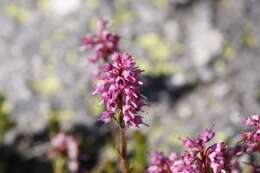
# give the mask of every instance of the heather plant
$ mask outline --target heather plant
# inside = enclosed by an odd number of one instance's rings
[[[212,129],[208,129],[204,130],[201,134],[194,138],[187,138],[181,139],[185,149],[184,153],[181,154],[173,153],[168,157],[163,154],[164,153],[156,152],[151,153],[150,158],[150,162],[149,166],[146,171],[146,173],[230,173],[242,173],[242,168],[247,164],[250,168],[252,173],[256,173],[260,172],[260,168],[258,164],[257,166],[256,160],[252,159],[245,163],[241,163],[239,158],[245,155],[248,155],[252,157],[255,153],[260,153],[259,147],[260,145],[260,115],[253,115],[246,119],[244,124],[252,130],[247,131],[242,134],[241,141],[237,142],[235,146],[229,146],[223,142],[215,143],[208,145],[208,144],[214,137],[215,133]]]
[[[114,120],[118,123],[121,128],[129,127],[131,126],[138,127],[143,124],[142,117],[138,113],[145,104],[145,97],[141,93],[140,87],[143,83],[140,79],[140,74],[142,71],[136,67],[132,56],[127,53],[120,54],[122,53],[115,52],[112,56],[113,64],[105,64],[103,67],[103,76],[101,82],[98,84],[94,94],[99,94],[103,99],[105,110],[101,115],[100,120],[106,123]]]
[[[142,96],[140,88],[142,84],[140,77],[141,70],[137,68],[133,59],[132,56],[127,53],[121,53],[115,52],[112,56],[113,63],[103,65],[102,78],[95,91],[94,94],[98,93],[102,97],[105,109],[105,110],[100,116],[99,120],[106,123],[114,121],[119,125],[120,141],[119,151],[121,163],[122,172],[126,173],[129,172],[129,167],[127,161],[127,140],[125,131],[127,127],[138,127],[144,123],[139,113],[141,109],[145,104],[145,100],[144,96]]]
[[[252,129],[251,131],[247,131],[243,133],[243,141],[247,147],[247,152],[259,152],[260,154],[260,115],[257,115],[255,114],[245,120],[244,125]]]
[[[103,20],[98,20],[98,33],[92,36],[86,36],[84,39],[84,47],[94,50],[94,55],[90,58],[90,62],[97,63],[98,60],[103,59],[104,64],[101,64],[98,68],[98,78],[100,80],[93,94],[98,94],[102,97],[102,101],[104,104],[104,112],[101,113],[99,120],[105,123],[114,122],[118,125],[119,129],[120,145],[119,143],[120,166],[122,173],[129,173],[129,165],[127,161],[127,145],[126,128],[131,127],[140,127],[140,125],[144,124],[143,119],[139,114],[145,104],[145,97],[141,93],[141,85],[143,84],[140,78],[141,71],[136,65],[133,57],[126,52],[120,54],[118,46],[119,37],[110,33],[106,29],[106,22]]]

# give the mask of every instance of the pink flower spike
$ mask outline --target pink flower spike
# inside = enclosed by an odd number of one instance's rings
[[[100,83],[98,84],[94,93],[99,94],[102,98],[104,102],[105,110],[101,115],[100,120],[106,123],[110,122],[113,119],[119,119],[115,116],[118,111],[121,111],[121,118],[126,126],[138,127],[143,124],[142,117],[138,114],[141,109],[145,104],[144,98],[141,94],[141,82],[140,75],[142,71],[137,68],[133,59],[132,56],[127,53],[122,54],[117,52],[112,55],[113,62],[110,64],[105,64],[102,71],[103,73]]]
[[[96,63],[101,59],[103,59],[105,63],[106,62],[107,62],[110,55],[114,52],[119,50],[118,45],[119,47],[119,36],[111,33],[107,30],[107,23],[105,20],[101,19],[97,22],[98,31],[97,33],[91,36],[85,36],[83,39],[83,45],[81,48],[81,50],[90,49],[94,51],[94,53],[93,55],[89,57],[91,63]]]
[[[245,126],[250,127],[251,129],[250,131],[244,132],[242,136],[243,136],[243,141],[246,145],[247,147],[246,151],[250,153],[253,152],[260,152],[260,115],[255,114],[245,120],[244,122]]]
[[[78,162],[79,154],[79,146],[78,142],[75,137],[74,137],[63,132],[60,132],[52,138],[51,143],[51,149],[49,155],[50,159],[54,159],[52,160],[58,159],[65,156],[68,160],[67,165],[69,169],[72,173],[77,172],[79,168],[79,160]]]
[[[206,143],[210,141],[215,135],[215,132],[211,129],[205,129],[202,133],[201,132],[200,139],[202,139],[202,141]]]

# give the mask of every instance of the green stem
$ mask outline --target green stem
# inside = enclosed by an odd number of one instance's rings
[[[125,132],[125,128],[120,128],[120,149],[119,147],[120,151],[120,159],[121,169],[122,173],[129,173],[128,165],[127,160],[127,140]]]

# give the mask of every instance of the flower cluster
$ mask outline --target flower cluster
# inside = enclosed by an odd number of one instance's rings
[[[257,115],[255,114],[245,120],[244,124],[248,127],[252,129],[252,131],[244,132],[243,135],[243,141],[247,146],[247,151],[250,152],[260,152],[260,115]]]
[[[63,157],[69,158],[68,159],[68,169],[72,172],[77,172],[79,169],[79,163],[78,159],[79,155],[79,148],[78,141],[71,135],[65,134],[64,132],[60,132],[60,133],[54,136],[51,141],[51,146],[50,155],[49,155],[51,159],[57,159]]]
[[[85,38],[83,40],[83,48],[86,48],[94,50],[95,54],[90,57],[90,61],[95,64],[98,60],[103,59],[105,63],[106,62],[107,62],[110,55],[114,52],[119,50],[118,46],[119,40],[119,36],[113,34],[108,31],[106,27],[107,23],[107,22],[101,19],[98,22],[98,32],[95,34],[91,36],[85,36]]]
[[[140,86],[142,85],[140,78],[140,73],[143,71],[137,68],[132,56],[127,53],[122,54],[117,52],[112,55],[113,64],[105,64],[103,67],[103,73],[101,82],[98,84],[94,94],[96,93],[100,94],[103,100],[105,107],[105,111],[101,115],[100,120],[104,122],[109,122],[113,119],[117,120],[120,126],[132,126],[139,127],[140,124],[143,124],[142,117],[138,113],[145,104],[145,98],[141,94]]]
[[[207,145],[211,141],[215,134],[211,129],[207,129],[203,131],[200,135],[193,139],[189,138],[181,139],[185,148],[185,152],[178,158],[176,153],[171,154],[170,157],[166,157],[161,153],[157,152],[153,153],[150,157],[150,164],[145,173],[229,173],[242,173],[242,171],[239,158],[245,154],[260,153],[260,115],[253,115],[246,119],[244,123],[248,127],[253,130],[246,132],[244,132],[242,140],[238,142],[235,146],[231,147],[227,146],[224,142]],[[251,167],[251,172],[256,173],[260,172],[260,167],[253,160],[246,164]]]
[[[226,147],[224,143],[216,143],[210,146],[207,146],[207,143],[213,138],[215,134],[216,133],[211,130],[213,129],[206,129],[197,137],[193,139],[187,138],[183,140],[183,143],[187,150],[185,152],[183,156],[184,163],[186,168],[188,167],[192,172],[199,172],[205,170],[212,169],[214,173],[219,173],[224,170],[224,154]]]
[[[225,171],[224,164],[224,158],[226,147],[224,143],[216,143],[207,147],[207,143],[214,137],[215,133],[211,129],[207,129],[200,134],[200,135],[193,139],[188,138],[182,139],[184,145],[186,149],[181,157],[177,157],[177,154],[174,153],[168,158],[162,155],[160,157],[156,157],[156,162],[150,161],[151,166],[147,169],[147,173],[206,173],[210,171],[214,173],[221,173]]]
[[[242,140],[239,141],[235,146],[231,147],[229,147],[225,157],[226,157],[226,163],[224,164],[228,165],[227,169],[232,173],[242,173],[242,169],[241,168],[242,166],[239,158],[246,155],[251,156],[255,153],[260,153],[260,140],[259,136],[260,119],[260,115],[255,114],[248,118],[244,120],[244,125],[249,128],[253,130],[245,132],[242,135]],[[246,162],[243,163],[251,167],[251,171],[252,173],[256,173],[260,172],[260,168],[253,159],[252,161]]]
[[[177,157],[178,156],[174,153],[169,157],[164,156],[163,153],[159,152],[152,152],[150,156],[150,162],[151,166],[148,168],[146,172],[149,173],[169,173],[171,169],[171,166],[174,162]]]

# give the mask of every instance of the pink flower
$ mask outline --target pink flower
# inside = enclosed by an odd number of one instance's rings
[[[206,144],[214,137],[215,133],[212,129],[205,129],[201,134],[194,138],[190,138],[182,139],[182,141],[186,149],[186,151],[179,158],[176,154],[172,154],[169,158],[165,156],[158,152],[150,156],[150,165],[147,170],[147,173],[207,173],[205,172],[219,173],[226,172],[225,162],[226,160],[225,156],[226,154],[226,145],[223,143],[216,143],[212,145]]]
[[[183,156],[183,160],[186,165],[186,169],[188,168],[194,172],[200,172],[201,170],[210,171],[206,169],[211,169],[215,173],[220,173],[225,170],[224,165],[225,158],[224,157],[226,148],[224,143],[218,143],[208,146],[207,145],[208,142],[211,141],[215,134],[215,132],[211,129],[205,129],[202,133],[195,138],[193,139],[187,138],[182,141],[187,149]]]
[[[212,129],[205,129],[202,133],[195,138],[193,139],[188,138],[182,139],[182,141],[185,147],[188,148],[200,148],[206,145],[206,143],[207,143],[214,137],[215,133]]]
[[[251,130],[243,133],[243,141],[247,146],[247,152],[260,152],[260,115],[255,114],[250,117],[246,119],[244,123],[246,126],[251,128]]]
[[[107,30],[106,25],[107,27],[107,22],[101,19],[98,22],[98,32],[95,34],[91,36],[86,36],[83,40],[83,48],[85,48],[92,49],[94,52],[94,56],[93,54],[90,58],[91,63],[95,63],[99,60],[102,59],[106,62],[107,62],[110,55],[114,52],[119,50],[118,46],[119,40],[119,36],[113,34],[108,31]]]
[[[79,169],[79,165],[78,161],[74,160],[70,161],[69,160],[68,167],[71,172],[77,172]]]
[[[66,141],[67,148],[67,152],[69,159],[73,160],[77,160],[78,158],[79,152],[79,148],[77,140],[72,136],[70,135],[68,135]]]
[[[79,158],[79,148],[78,141],[71,135],[65,134],[64,132],[60,132],[60,133],[53,137],[51,141],[51,145],[50,158],[53,159],[58,159],[59,157],[66,156],[68,159],[68,167],[71,172],[77,172],[79,167],[78,156]]]
[[[260,115],[254,114],[253,115],[245,120],[244,124],[249,127],[259,126],[260,124]]]
[[[154,152],[150,154],[150,165],[146,171],[145,173],[171,173],[171,166],[177,157],[177,156],[174,152],[169,158],[163,155],[163,153],[159,152]]]
[[[215,136],[215,132],[211,129],[205,129],[201,134],[199,137],[203,142],[203,143],[207,143],[208,142]]]
[[[260,115],[255,114],[245,120],[244,124],[251,129],[243,133],[243,139],[236,144],[236,145],[232,147],[228,147],[224,142],[216,143],[209,146],[209,142],[214,138],[215,133],[212,129],[208,129],[204,130],[201,134],[194,138],[189,138],[181,139],[183,143],[185,148],[185,152],[179,157],[175,154],[169,157],[166,157],[160,153],[157,152],[156,154],[150,156],[150,165],[148,168],[146,173],[229,173],[242,173],[242,171],[239,158],[247,153],[249,155],[256,152],[260,153]],[[249,160],[246,164],[251,167],[251,173],[258,173],[260,170],[260,166],[253,160]],[[170,171],[163,168],[169,168],[170,166]]]
[[[96,93],[100,94],[103,99],[105,110],[101,115],[100,120],[106,123],[110,122],[112,119],[116,119],[118,121],[122,121],[123,125],[139,127],[140,124],[144,124],[142,118],[138,113],[145,104],[145,100],[143,95],[141,93],[140,86],[142,85],[142,81],[140,79],[140,74],[142,71],[138,68],[136,66],[132,56],[127,53],[119,54],[121,53],[114,53],[112,56],[113,64],[105,64],[103,67],[103,75],[101,81],[97,86],[94,94]],[[118,112],[120,115],[119,117],[115,117]]]
[[[225,161],[225,154],[226,146],[223,142],[221,143],[217,143],[212,146],[212,150],[213,150],[208,156],[210,161],[210,165],[213,170],[214,173],[221,173],[223,169],[224,171]]]
[[[55,151],[56,154],[63,153],[65,152],[67,148],[66,143],[66,136],[64,132],[60,132],[60,133],[53,137],[51,141],[51,145],[54,152]]]

